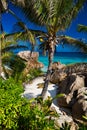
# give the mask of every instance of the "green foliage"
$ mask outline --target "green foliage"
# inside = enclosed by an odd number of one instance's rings
[[[43,75],[43,72],[39,69],[30,69],[29,73],[24,77],[25,76],[21,77],[24,78],[21,80],[26,81],[30,81],[39,76]]]
[[[9,54],[7,53],[5,53],[3,59],[2,57],[3,66],[3,70],[5,73],[6,78],[10,77],[10,76],[14,78],[15,81],[17,81],[21,79],[22,79],[23,75],[23,70],[24,70],[26,66],[25,61],[16,55],[13,54],[9,52]]]
[[[39,76],[42,72],[40,69],[31,69],[30,72],[31,77],[33,77],[34,78]]]
[[[23,89],[20,83],[15,83],[13,79],[5,80],[7,81],[3,80],[0,79],[0,128],[1,130],[6,129],[11,129],[11,128],[15,129],[17,126],[16,122],[18,118],[17,111],[18,113],[18,108],[21,107],[19,106],[23,104],[23,101],[20,97],[20,95],[23,91]]]
[[[25,67],[26,66],[24,62],[20,57],[16,56],[15,56],[11,59],[10,64],[10,66],[13,72],[12,73],[12,77],[17,81],[22,77],[22,73]]]
[[[87,125],[81,124],[79,126],[79,130],[87,130]]]
[[[16,78],[17,81],[20,76],[20,72],[21,73],[24,67],[24,64],[22,60],[16,56],[14,54],[12,51],[19,48],[26,48],[26,46],[22,45],[18,45],[16,40],[14,40],[12,36],[11,35],[11,34],[8,35],[4,33],[2,33],[1,35],[0,33],[1,43],[0,42],[1,48],[0,47],[1,54],[0,58],[1,62],[1,65],[6,76],[7,77],[9,77],[10,72],[9,74],[8,69],[6,69],[5,65],[6,67],[6,65],[10,67],[11,68],[10,70],[13,69],[12,72],[13,70],[15,74],[14,75]],[[14,65],[14,69],[12,68],[11,67],[13,67]],[[20,66],[20,70],[19,68]]]
[[[0,79],[0,111],[0,130],[31,130],[53,130],[55,129],[54,125],[54,121],[53,121],[50,119],[46,118],[46,117],[48,114],[46,108],[47,108],[46,105],[41,106],[37,101],[36,99],[28,100],[24,98],[21,97],[21,93],[23,93],[23,88],[21,84],[21,82],[17,82],[17,83],[11,78],[7,80],[4,80]]]
[[[84,119],[87,120],[87,116],[83,116]]]
[[[86,1],[84,0],[78,0],[75,2],[72,0],[65,0],[67,1],[61,0],[63,1],[57,0],[39,0],[35,1],[33,0],[29,0],[29,2],[26,0],[25,4],[25,8],[23,8],[25,13],[25,15],[27,18],[28,19],[35,23],[39,25],[44,25],[48,28],[46,29],[52,32],[53,31],[57,32],[57,31],[66,29],[70,24],[72,20],[76,17],[83,4]]]
[[[50,110],[50,106],[52,102],[52,99],[48,98],[49,99],[43,102],[41,98],[34,99],[28,100],[20,96],[23,92],[23,85],[22,87],[21,82],[15,82],[15,80],[11,78],[7,80],[4,80],[0,79],[0,130],[34,130],[68,130],[70,129],[70,126],[66,124],[61,128],[55,128],[54,121],[50,119],[53,117],[57,116],[58,118],[58,114],[57,113]],[[80,127],[79,125],[79,130],[86,130],[87,128],[87,126],[81,125]]]

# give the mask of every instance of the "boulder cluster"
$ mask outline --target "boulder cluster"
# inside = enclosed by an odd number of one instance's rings
[[[52,69],[51,80],[49,80],[53,83],[57,84],[58,86],[58,90],[57,94],[61,94],[60,93],[64,94],[64,96],[57,99],[58,103],[59,106],[63,108],[67,108],[70,111],[73,118],[74,119],[82,122],[84,120],[83,117],[84,116],[86,116],[87,118],[87,63],[79,63],[71,65],[66,65],[60,64],[56,62],[57,63],[53,63]],[[87,125],[87,120],[86,123]]]

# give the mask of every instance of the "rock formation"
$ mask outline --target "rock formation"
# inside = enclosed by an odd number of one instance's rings
[[[29,51],[22,51],[17,54],[17,55],[23,59],[27,61],[30,61],[28,60],[33,59],[38,60],[39,54],[38,52],[32,52],[32,53]]]
[[[74,119],[83,120],[82,115],[87,116],[87,63],[79,63],[77,64],[70,65],[68,66],[64,66],[60,68],[58,67],[55,68],[57,69],[54,69],[51,75],[51,82],[57,84],[58,84],[59,88],[58,89],[58,94],[61,93],[65,94],[64,95],[63,97],[58,98],[58,104],[60,107],[67,108],[71,111],[72,116]],[[87,125],[87,120],[86,123]]]
[[[25,75],[29,73],[30,69],[38,69],[43,68],[44,65],[42,63],[38,62],[39,53],[37,52],[32,52],[32,53],[29,51],[22,51],[18,53],[18,56],[22,58],[22,59],[26,61],[26,68],[24,69],[24,73]]]

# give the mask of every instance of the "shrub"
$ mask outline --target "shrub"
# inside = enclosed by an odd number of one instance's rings
[[[42,107],[46,107],[47,106],[43,106],[41,107],[38,103],[36,99],[28,100],[24,98],[21,97],[21,93],[23,93],[23,88],[21,84],[21,82],[17,82],[17,83],[11,78],[7,80],[4,80],[0,79],[0,111],[0,130],[54,130],[54,122],[52,120],[45,118],[47,114],[45,110],[47,109],[42,109]]]
[[[39,69],[30,69],[29,73],[26,75],[24,74],[22,78],[22,81],[30,81],[39,76],[43,75],[43,72]]]

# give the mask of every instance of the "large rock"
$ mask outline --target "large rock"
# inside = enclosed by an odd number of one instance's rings
[[[87,94],[86,96],[87,92],[87,88],[85,87],[83,87],[79,89],[77,95],[76,101],[74,105],[72,107],[72,113],[73,117],[77,119],[81,119],[82,121],[82,116],[85,115],[83,116],[87,116]]]
[[[24,69],[24,73],[22,74],[26,75],[30,73],[28,72],[32,69],[39,69],[44,67],[44,65],[40,62],[38,62],[39,53],[37,52],[32,52],[32,53],[29,51],[22,51],[17,54],[17,55],[26,61],[26,68]]]
[[[38,52],[32,52],[32,53],[29,51],[22,51],[17,54],[17,55],[23,59],[27,61],[30,61],[28,60],[33,59],[38,60],[39,54]]]
[[[70,108],[72,115],[72,117],[78,120],[83,120],[82,116],[85,115],[83,116],[87,116],[87,87],[85,87],[85,80],[86,80],[84,76],[73,74],[68,76],[67,75],[66,79],[65,79],[59,84],[59,88],[58,93],[62,93],[65,95],[62,97],[58,98],[58,104],[60,107],[69,108]],[[87,126],[87,122],[86,120],[86,124]]]
[[[58,62],[54,62],[52,65],[52,70],[51,77],[50,81],[53,83],[55,83],[55,84],[60,82],[60,81],[64,80],[67,75],[71,75],[72,73],[76,73],[78,75],[82,75],[86,77],[85,82],[87,87],[87,63],[79,63],[68,65],[67,66],[63,64],[61,64]]]
[[[58,83],[64,79],[67,75],[63,70],[64,68],[65,70],[65,65],[60,63],[61,62],[54,62],[51,67],[52,67],[52,72],[50,78],[50,82],[54,83],[54,84]]]
[[[83,119],[82,117],[83,115],[87,117],[87,95],[85,95],[85,93],[87,94],[87,63],[79,63],[71,65],[60,67],[57,66],[61,64],[55,63],[54,63],[52,67],[51,80],[49,80],[53,83],[58,84],[59,88],[58,89],[58,94],[62,93],[65,96],[58,98],[57,102],[61,110],[62,107],[65,113],[66,113],[65,109],[69,110],[71,113],[73,118],[77,119],[79,121],[81,120],[83,123],[82,119]],[[86,120],[86,124],[87,126],[87,122]]]
[[[27,62],[26,63],[26,68],[24,70],[24,74],[27,75],[31,69],[40,69],[44,67],[44,65],[36,60],[31,59]]]
[[[52,70],[56,70],[59,69],[57,70],[64,68],[65,66],[65,64],[61,64],[60,62],[56,62],[52,63],[52,64],[51,68],[52,66]]]
[[[63,80],[64,80],[67,75],[67,74],[61,71],[62,70],[58,71],[60,70],[56,70],[51,74],[50,81],[51,82],[54,84],[57,84]]]
[[[84,74],[84,72],[87,73],[87,63],[74,63],[76,64],[72,64],[65,67],[63,71],[67,73],[68,74],[76,73],[77,74]]]
[[[73,74],[69,76],[59,84],[59,89],[58,93],[62,93],[66,96],[59,98],[58,99],[58,104],[63,107],[68,107],[72,108],[72,106],[76,101],[77,91],[84,86],[84,77],[81,77],[77,75]]]
[[[29,69],[36,69],[34,68],[38,69],[43,67],[44,65],[40,62],[39,62],[36,60],[30,59],[27,63],[26,68]]]

